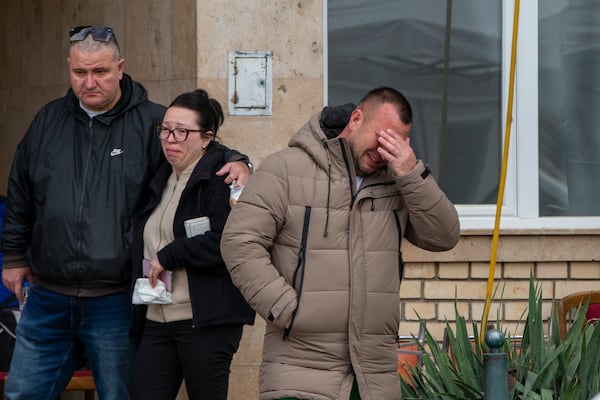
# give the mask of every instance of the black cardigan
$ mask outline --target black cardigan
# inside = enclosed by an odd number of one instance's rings
[[[227,148],[212,141],[205,154],[196,165],[181,196],[175,215],[173,228],[175,239],[158,252],[158,259],[164,268],[170,270],[184,267],[188,275],[189,287],[193,318],[192,323],[194,327],[224,324],[253,324],[255,314],[232,282],[220,252],[221,234],[230,210],[229,197],[230,189],[224,182],[225,177],[216,176],[215,172],[223,165],[224,154]],[[132,289],[136,279],[142,276],[143,244],[143,233],[144,227],[152,211],[159,203],[172,169],[166,162],[158,171],[150,184],[150,198],[148,203],[136,217],[135,222],[132,259]],[[208,216],[210,220],[211,230],[202,235],[186,238],[184,221],[201,216]],[[145,324],[147,305],[133,305],[133,315],[130,334],[133,338],[141,336]]]

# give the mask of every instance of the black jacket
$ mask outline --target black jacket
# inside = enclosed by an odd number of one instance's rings
[[[223,324],[253,324],[255,313],[246,302],[239,291],[233,284],[220,253],[220,244],[221,234],[230,210],[229,196],[230,190],[223,177],[219,177],[214,174],[223,164],[224,155],[227,149],[218,143],[211,142],[205,154],[199,161],[192,173],[181,196],[175,215],[173,228],[175,239],[158,252],[157,256],[162,266],[170,271],[182,267],[187,271],[194,326],[203,326]],[[149,203],[136,218],[134,231],[133,264],[132,272],[133,282],[142,275],[143,245],[143,233],[144,227],[152,211],[159,203],[172,169],[166,161],[150,184],[151,192]],[[209,216],[211,230],[202,235],[186,238],[184,221],[201,216]],[[143,329],[147,306],[136,304],[130,334],[135,337],[141,335]]]
[[[8,182],[7,211],[1,239],[5,265],[12,260],[27,257],[27,263],[32,269],[35,284],[67,295],[92,296],[129,290],[131,279],[130,252],[133,216],[147,201],[148,183],[164,159],[160,142],[154,127],[161,123],[166,108],[148,100],[146,89],[125,73],[120,83],[122,96],[113,109],[91,119],[81,108],[73,91],[69,90],[65,97],[50,102],[39,111],[17,148]],[[247,157],[230,150],[224,154],[228,161],[247,161]]]
[[[122,97],[113,109],[92,119],[82,110],[73,91],[69,90],[65,97],[50,102],[39,111],[17,148],[9,179],[8,190],[7,213],[2,236],[2,247],[7,259],[12,255],[28,255],[28,261],[34,275],[34,282],[44,287],[48,284],[66,294],[86,295],[86,290],[127,290],[130,284],[129,241],[132,217],[139,208],[149,180],[163,158],[160,142],[153,128],[162,121],[165,107],[149,101],[144,87],[124,74],[121,84]]]

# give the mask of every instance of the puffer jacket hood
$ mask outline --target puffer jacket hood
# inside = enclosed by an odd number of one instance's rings
[[[318,119],[316,117],[310,120],[306,126],[293,136],[288,144],[289,148],[299,147],[312,156],[313,160],[322,170],[327,172],[327,190],[326,221],[323,233],[324,238],[328,236],[328,231],[330,212],[331,189],[332,155],[328,148],[330,140],[337,142],[337,137],[346,125],[355,106],[354,104],[349,103],[342,106],[334,107],[325,107]],[[344,161],[342,158],[333,156],[341,167]]]
[[[401,241],[404,236],[421,247],[431,250],[450,249],[458,239],[458,220],[456,211],[419,160],[413,172],[398,178],[386,167],[364,178],[359,190],[356,186],[356,175],[351,151],[346,140],[337,136],[341,123],[327,123],[331,120],[343,120],[347,109],[328,109],[312,118],[291,140],[288,148],[265,159],[249,181],[228,219],[221,241],[221,250],[233,281],[253,308],[267,321],[259,380],[261,399],[296,398],[311,400],[349,399],[352,382],[356,379],[362,400],[396,400],[400,398],[400,379],[397,370],[396,341],[399,323],[399,294],[402,271]]]
[[[329,164],[327,152],[321,149],[327,150],[327,145],[322,143],[336,138],[343,129],[348,121],[355,106],[352,102],[344,105],[335,107],[325,107],[319,117],[311,119],[306,126],[294,135],[288,143],[288,147],[299,147],[315,157],[315,161],[322,169],[327,169]]]

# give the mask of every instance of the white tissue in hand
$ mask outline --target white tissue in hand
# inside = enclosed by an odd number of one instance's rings
[[[169,304],[172,302],[171,293],[167,291],[164,282],[157,280],[157,284],[153,289],[148,278],[138,278],[135,283],[132,300],[132,304]]]

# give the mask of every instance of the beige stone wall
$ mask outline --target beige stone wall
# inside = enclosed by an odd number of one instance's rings
[[[553,300],[578,291],[600,289],[600,237],[599,232],[579,235],[557,234],[531,235],[526,232],[500,235],[494,275],[493,295],[487,322],[493,323],[500,318],[503,328],[513,335],[521,335],[523,313],[527,312],[530,276],[534,277],[534,283],[540,287],[544,304],[544,317],[547,321],[551,314]],[[402,300],[400,334],[409,336],[418,332],[419,316],[427,321],[427,325],[437,338],[442,338],[446,320],[451,321],[455,319],[455,302],[462,316],[471,321],[481,322],[485,305],[490,267],[490,255],[492,239],[490,235],[463,235],[455,249],[442,253],[429,253],[409,245],[405,246],[406,269],[400,292]]]
[[[7,180],[15,149],[37,111],[50,100],[63,96],[69,87],[67,59],[70,27],[81,25],[105,25],[113,27],[125,59],[125,71],[144,84],[148,90],[151,100],[164,104],[168,102],[181,92],[195,88],[197,76],[196,53],[196,2],[192,0],[118,0],[104,1],[82,0],[48,1],[40,0],[11,0],[0,3],[0,194],[6,194]]]
[[[289,139],[309,118],[323,106],[323,3],[317,0],[279,1],[256,0],[245,2],[198,0],[113,0],[109,1],[65,0],[58,9],[54,1],[31,0],[24,2],[14,0],[2,3],[0,17],[0,144],[0,193],[6,193],[7,179],[15,148],[38,110],[49,101],[65,94],[69,86],[66,58],[68,53],[68,29],[73,26],[91,24],[113,26],[126,61],[125,71],[145,85],[152,100],[166,105],[179,93],[201,87],[206,89],[227,109],[228,67],[228,52],[236,50],[267,50],[273,52],[273,115],[261,117],[251,116],[227,116],[220,134],[222,142],[249,154],[257,166],[269,154],[286,146]]]
[[[292,2],[285,0],[255,0],[248,2],[237,1],[203,0],[198,2],[198,86],[205,88],[219,100],[226,110],[228,98],[228,52],[233,51],[273,51],[273,116],[227,116],[220,135],[223,143],[249,154],[257,166],[269,154],[286,147],[290,137],[316,112],[323,107],[323,27],[322,2],[315,0],[301,0]]]

